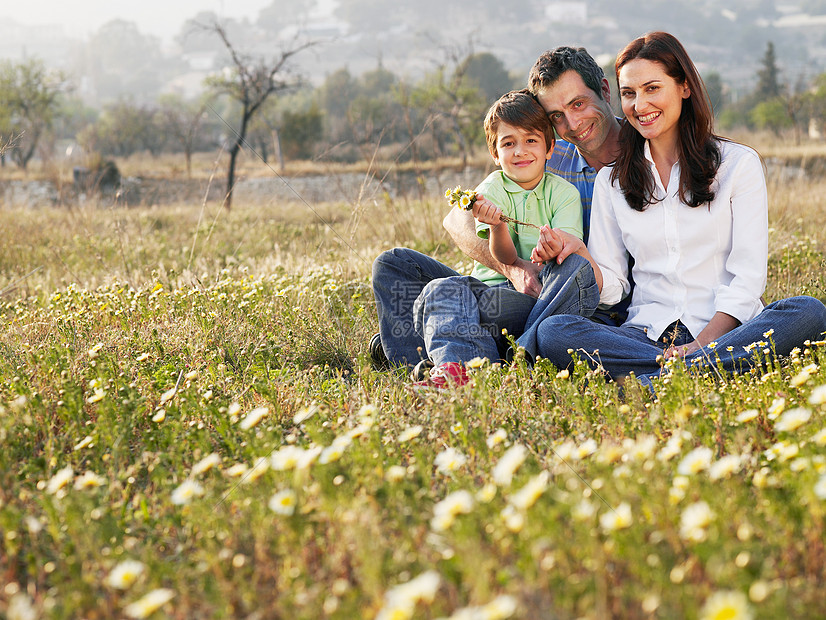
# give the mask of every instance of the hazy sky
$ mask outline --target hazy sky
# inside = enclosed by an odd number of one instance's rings
[[[124,19],[136,23],[141,33],[159,36],[167,40],[179,32],[184,21],[201,11],[212,11],[223,17],[256,19],[260,10],[270,4],[271,0],[69,0],[4,0],[0,5],[0,19],[7,18],[26,25],[61,24],[68,35],[84,38],[112,19]]]

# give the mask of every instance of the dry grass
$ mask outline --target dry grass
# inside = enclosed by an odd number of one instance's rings
[[[519,359],[511,368],[480,368],[466,389],[414,394],[402,372],[376,372],[366,359],[366,341],[377,327],[368,274],[373,256],[394,245],[413,245],[454,265],[468,266],[440,228],[446,200],[435,195],[423,201],[251,205],[238,202],[230,213],[211,203],[148,208],[0,210],[5,240],[0,266],[0,512],[0,614],[53,618],[124,617],[131,604],[159,588],[174,598],[152,617],[314,618],[467,617],[484,605],[514,603],[516,618],[695,618],[715,595],[739,594],[740,618],[824,618],[824,546],[826,351],[816,343],[781,363],[768,361],[757,371],[717,381],[713,374],[680,372],[663,381],[653,402],[627,385],[625,394],[580,363],[567,375],[543,361],[530,371]],[[823,179],[771,180],[770,297],[797,293],[824,278],[822,241],[816,239],[826,215]],[[424,573],[435,577],[434,591],[411,602],[398,586]],[[444,520],[437,518],[451,492],[466,492],[474,505]],[[524,446],[524,464],[515,463],[511,484],[496,474],[515,444]],[[139,561],[143,571],[129,584],[112,578],[126,561]],[[303,465],[284,463],[300,453]],[[695,447],[707,454],[698,467]],[[292,504],[274,500],[292,492]]]

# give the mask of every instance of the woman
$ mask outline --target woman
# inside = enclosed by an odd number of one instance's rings
[[[595,185],[589,247],[562,233],[543,229],[543,249],[538,258],[550,259],[561,242],[564,246],[556,261],[576,252],[591,261],[602,304],[616,304],[629,290],[628,257],[634,257],[632,273],[635,284],[627,321],[620,327],[605,326],[579,316],[559,315],[545,318],[537,328],[538,353],[561,368],[571,364],[571,349],[595,367],[601,364],[613,379],[634,373],[648,387],[661,370],[661,359],[683,356],[687,363],[718,358],[730,372],[752,363],[751,343],[771,339],[777,355],[785,355],[808,339],[818,340],[826,329],[826,306],[812,297],[787,298],[763,308],[761,300],[766,280],[768,246],[767,193],[762,163],[756,151],[713,134],[713,115],[702,80],[682,45],[670,33],[652,32],[631,42],[618,56],[615,67],[625,121],[620,137],[621,151],[614,165],[600,170]]]

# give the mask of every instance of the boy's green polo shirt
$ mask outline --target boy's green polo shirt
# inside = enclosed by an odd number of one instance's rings
[[[552,173],[546,172],[542,180],[533,190],[526,190],[505,175],[500,169],[492,173],[476,187],[476,191],[501,208],[504,214],[513,218],[539,226],[546,225],[566,231],[581,239],[583,235],[583,225],[581,199],[578,190],[570,183]],[[509,231],[519,257],[528,260],[539,239],[539,230],[532,227],[509,223]],[[476,262],[472,273],[474,277],[490,285],[506,282],[506,277]],[[484,239],[488,238],[489,226],[476,220],[477,234]]]

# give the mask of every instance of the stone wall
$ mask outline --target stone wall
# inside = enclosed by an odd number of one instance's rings
[[[465,187],[474,187],[488,171],[471,169],[460,171],[446,170],[418,174],[408,171],[383,174],[345,173],[330,175],[306,175],[291,177],[268,176],[268,177],[238,178],[233,199],[235,203],[265,204],[271,202],[342,202],[351,203],[398,198],[421,199],[440,197],[446,188],[459,184]],[[212,203],[221,202],[225,191],[225,178],[215,177],[210,185],[206,180],[175,180],[135,177],[125,177],[116,193],[88,194],[76,191],[70,184],[60,190],[50,181],[0,181],[0,208],[33,208],[64,205],[69,206],[83,205],[91,202],[101,206],[116,204],[126,206],[145,206],[188,203],[200,205],[208,193],[207,200]]]
[[[478,184],[491,169],[467,168],[463,170],[446,169],[416,173],[412,171],[396,171],[375,174],[351,173],[281,177],[276,175],[238,179],[233,199],[236,204],[267,204],[273,202],[342,202],[353,204],[390,199],[431,199],[441,197],[446,189],[459,185],[468,189]],[[224,197],[224,177],[215,177],[210,185],[206,180],[169,179],[126,177],[117,192],[105,195],[77,193],[70,184],[60,189],[48,181],[0,181],[0,208],[32,208],[63,205],[72,206],[90,203],[101,205],[146,206],[170,204],[202,204],[206,194],[210,203],[220,203]],[[783,182],[796,179],[826,176],[826,157],[810,157],[803,160],[768,158],[766,162],[769,178]]]
[[[10,181],[0,181],[0,206],[7,208],[28,208],[54,205],[60,203],[59,192],[54,183],[47,181],[34,181],[12,180]]]

